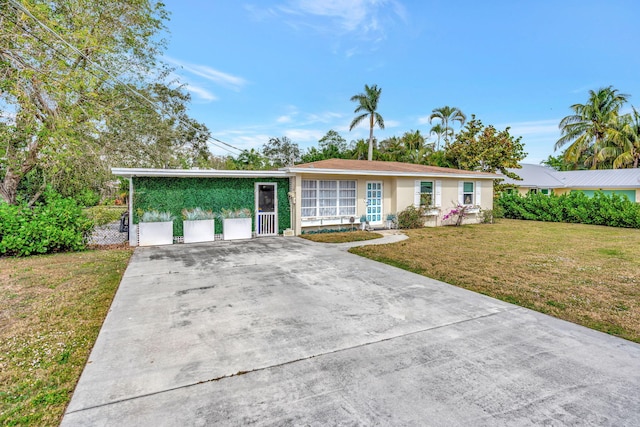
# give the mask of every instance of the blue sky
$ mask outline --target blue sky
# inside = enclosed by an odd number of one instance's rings
[[[382,87],[378,110],[385,119],[386,129],[374,131],[378,140],[414,129],[429,135],[428,117],[432,109],[449,104],[500,129],[510,126],[512,135],[522,136],[529,163],[538,163],[552,153],[559,134],[559,119],[571,113],[569,105],[586,102],[589,90],[610,85],[631,96],[630,103],[640,107],[640,58],[635,50],[640,38],[640,3],[635,0],[476,1],[322,0],[259,0],[249,1],[165,0],[166,7],[171,13],[169,41],[164,60],[175,67],[177,76],[192,96],[191,115],[210,129],[212,136],[242,149],[259,148],[271,137],[287,136],[303,149],[313,145],[332,128],[348,141],[369,137],[366,123],[349,132],[355,106],[349,97],[363,91],[365,83]],[[229,154],[212,145],[215,154]]]

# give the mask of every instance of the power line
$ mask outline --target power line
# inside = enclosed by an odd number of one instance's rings
[[[112,79],[119,83],[127,90],[148,103],[153,107],[169,117],[173,117],[183,124],[197,133],[202,133],[202,130],[198,129],[190,123],[179,117],[173,115],[161,106],[159,106],[153,101],[123,81],[113,74],[103,66],[95,62],[77,48],[68,42],[55,31],[42,22],[36,17],[25,7],[15,0],[8,0],[15,8],[24,13],[32,19],[48,32],[81,57],[89,64],[99,69]],[[230,150],[218,144],[219,143],[241,152],[244,151],[232,145],[222,141],[207,134],[206,136],[211,142],[215,146],[233,154]],[[64,56],[68,58],[65,54]]]

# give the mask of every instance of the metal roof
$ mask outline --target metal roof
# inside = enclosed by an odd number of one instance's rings
[[[530,188],[560,188],[593,189],[640,188],[640,168],[630,169],[583,170],[577,171],[557,171],[551,168],[545,166],[530,164],[521,164],[522,169],[508,169],[523,178],[521,181],[506,178],[504,183]]]

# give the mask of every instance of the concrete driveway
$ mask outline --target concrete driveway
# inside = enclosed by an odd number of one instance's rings
[[[347,253],[342,249],[297,238],[264,238],[240,242],[221,242],[136,249],[64,418],[62,425],[133,425],[138,426],[225,425],[640,425],[640,349],[639,345]]]

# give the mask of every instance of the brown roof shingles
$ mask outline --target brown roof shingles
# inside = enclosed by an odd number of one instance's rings
[[[339,159],[327,159],[313,162],[295,165],[291,169],[319,169],[338,170],[359,171],[394,172],[417,173],[436,174],[477,175],[485,175],[493,178],[494,174],[482,172],[462,170],[435,166],[431,166],[407,163],[388,161],[373,161],[361,160]]]

